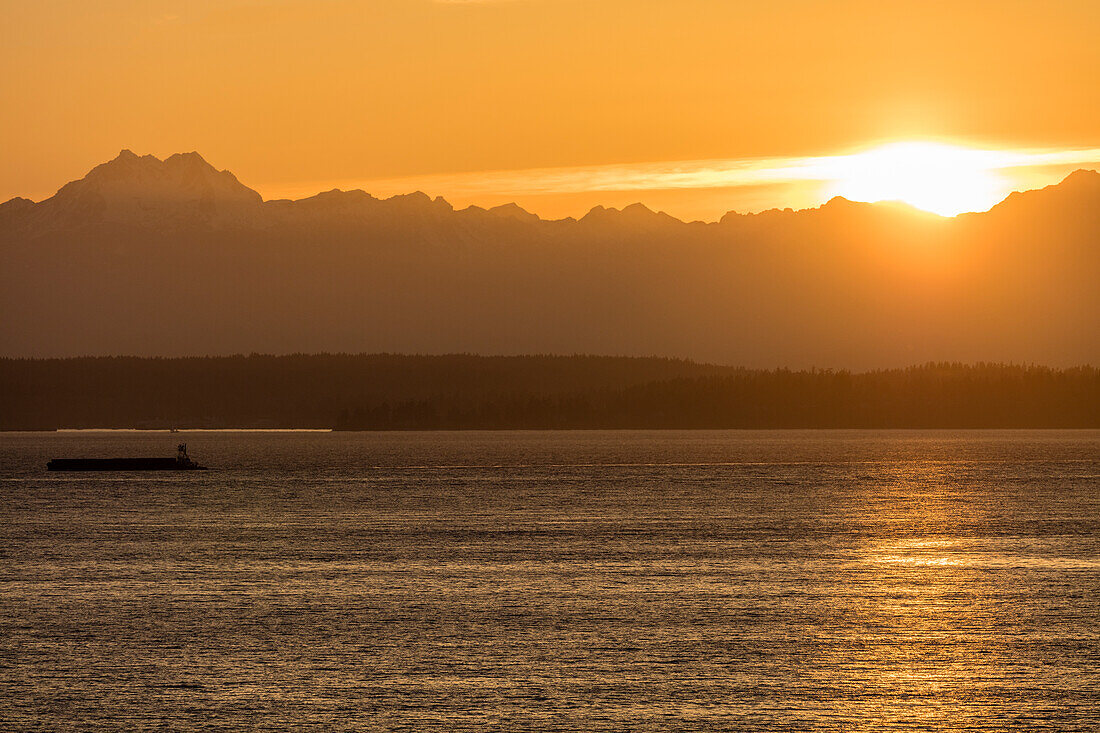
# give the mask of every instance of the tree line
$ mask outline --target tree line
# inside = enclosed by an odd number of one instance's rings
[[[333,428],[342,430],[808,428],[1100,428],[1100,370],[1090,367],[1059,369],[1024,365],[931,363],[907,368],[856,373],[840,370],[758,370],[700,364],[676,359],[575,356],[482,357],[467,355],[432,356],[322,354],[168,359],[124,357],[0,360],[0,430],[47,430],[59,428]]]

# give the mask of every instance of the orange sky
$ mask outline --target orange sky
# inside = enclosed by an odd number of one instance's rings
[[[193,149],[267,196],[304,195],[335,186],[360,186],[381,194],[387,183],[417,186],[463,204],[515,200],[544,215],[576,214],[596,203],[619,205],[639,200],[681,216],[712,218],[726,210],[812,205],[826,190],[787,181],[661,188],[663,179],[624,190],[587,190],[576,174],[568,191],[518,183],[534,169],[561,171],[696,166],[695,161],[790,160],[852,152],[878,142],[919,139],[998,149],[1058,152],[1100,149],[1100,4],[1096,0],[860,2],[653,0],[488,0],[462,3],[422,0],[41,0],[31,3],[0,2],[0,132],[5,143],[0,165],[0,201],[19,194],[39,200],[124,148],[159,156]],[[1042,168],[1014,170],[1012,181],[1041,185],[1089,162],[1071,154],[1072,161]],[[507,191],[478,183],[480,170],[511,182]]]

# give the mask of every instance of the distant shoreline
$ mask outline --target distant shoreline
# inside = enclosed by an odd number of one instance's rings
[[[525,356],[519,357],[360,355],[323,354],[176,359],[82,358],[62,360],[0,360],[0,430],[129,431],[154,430],[254,432],[322,431],[615,430],[943,429],[1100,429],[1100,369],[1087,366],[1059,369],[1031,365],[931,363],[911,367],[857,373],[831,370],[745,369],[658,358]]]
[[[0,429],[0,435],[27,434],[79,435],[96,434],[129,434],[183,435],[243,433],[273,435],[305,434],[320,435],[352,435],[362,433],[1033,433],[1037,431],[1052,433],[1085,433],[1100,430],[1099,425],[1095,427],[1053,427],[1049,426],[997,427],[926,427],[748,427],[726,428],[697,427],[667,428],[466,428],[370,428],[359,430],[345,430],[330,428],[193,428],[181,429],[174,433],[170,430],[154,428],[67,428],[32,430]]]
[[[333,432],[333,429],[317,428],[244,428],[240,427],[216,428],[116,428],[96,427],[92,428],[56,428],[51,432],[70,433],[109,432],[149,432],[173,434],[203,432],[243,432],[266,433],[322,433]]]

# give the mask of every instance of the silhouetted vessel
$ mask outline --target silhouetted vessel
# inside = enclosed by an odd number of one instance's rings
[[[98,459],[52,459],[47,464],[47,469],[53,471],[142,471],[165,470],[205,470],[204,466],[199,465],[188,457],[186,445],[181,443],[178,447],[178,455],[174,458],[120,458]]]

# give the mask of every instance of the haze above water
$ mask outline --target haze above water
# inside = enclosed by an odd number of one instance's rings
[[[288,724],[363,729],[710,730],[866,729],[1095,730],[1100,724],[1100,432],[792,432],[187,434],[191,454],[213,471],[170,475],[54,475],[43,467],[54,456],[171,455],[176,436],[150,433],[0,434],[0,716],[8,730],[144,727],[284,730]]]

